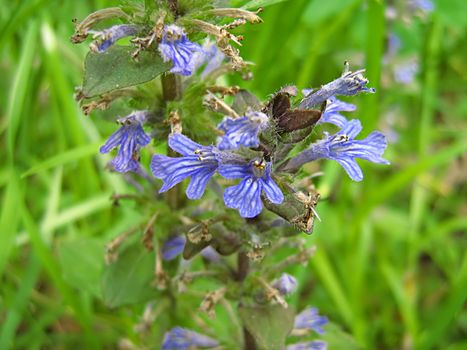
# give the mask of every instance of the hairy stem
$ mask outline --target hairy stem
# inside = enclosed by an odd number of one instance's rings
[[[178,0],[168,0],[168,4],[169,8],[173,15],[174,15],[175,19],[177,18],[179,14],[178,11]]]
[[[163,98],[165,102],[179,100],[182,96],[181,82],[180,77],[174,74],[169,73],[162,76],[161,80],[163,93]],[[167,201],[171,209],[175,209],[179,207],[181,200],[181,193],[180,186],[176,186],[167,192]],[[175,152],[173,152],[169,147],[168,152],[168,156],[176,156]],[[167,114],[171,111],[167,111],[166,110]]]
[[[248,274],[249,270],[249,259],[245,252],[241,251],[238,253],[237,262],[237,273],[236,277],[237,281],[241,282],[244,281]]]

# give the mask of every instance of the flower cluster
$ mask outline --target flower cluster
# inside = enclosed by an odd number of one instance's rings
[[[159,192],[166,191],[187,178],[191,179],[186,191],[187,197],[191,199],[201,198],[209,181],[216,171],[227,179],[242,179],[238,185],[227,188],[224,195],[225,206],[239,210],[241,216],[246,218],[257,216],[262,210],[261,194],[264,192],[268,199],[274,203],[280,203],[284,200],[282,192],[271,177],[271,164],[259,159],[247,161],[230,153],[224,152],[213,146],[203,146],[194,142],[184,135],[176,133],[169,136],[169,146],[175,151],[181,154],[181,158],[175,158],[162,155],[154,155],[151,164],[151,169],[154,176],[162,180],[164,183]]]
[[[224,202],[227,207],[238,210],[242,217],[251,218],[260,214],[263,208],[263,197],[271,203],[279,205],[284,201],[284,195],[275,179],[273,157],[262,149],[268,148],[261,145],[261,134],[274,127],[275,121],[264,112],[248,109],[243,116],[236,118],[226,117],[217,127],[223,134],[218,140],[217,145],[202,146],[180,133],[171,133],[168,142],[170,148],[182,156],[172,157],[157,154],[153,156],[151,163],[152,174],[164,182],[159,192],[164,193],[187,178],[191,178],[185,193],[189,199],[198,199],[203,195],[210,180],[217,173],[229,180],[241,180],[238,184],[226,188],[224,194]],[[377,131],[370,133],[365,139],[359,140],[355,139],[362,129],[360,121],[355,119],[349,121],[339,112],[356,110],[355,105],[338,100],[334,95],[327,96],[331,93],[345,95],[351,95],[360,92],[373,92],[371,88],[366,87],[367,79],[362,76],[362,70],[353,73],[347,71],[343,76],[315,91],[304,90],[305,97],[300,104],[302,108],[322,102],[323,97],[327,99],[325,108],[316,124],[332,123],[342,129],[333,135],[325,133],[325,137],[312,144],[305,150],[282,163],[276,172],[295,172],[305,163],[324,158],[337,161],[354,181],[362,181],[363,174],[355,159],[358,158],[381,164],[390,164],[382,156],[387,144],[384,135]],[[102,153],[109,152],[112,148],[119,147],[118,155],[112,162],[116,171],[124,172],[138,169],[137,161],[140,149],[151,141],[142,127],[149,112],[135,112],[119,121],[122,125],[101,148]]]

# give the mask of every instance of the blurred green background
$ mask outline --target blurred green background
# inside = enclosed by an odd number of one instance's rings
[[[289,0],[266,7],[261,15],[265,23],[238,29],[246,37],[241,51],[244,58],[255,63],[253,81],[244,82],[233,76],[231,82],[251,90],[263,99],[286,84],[295,83],[300,88],[316,87],[339,76],[345,60],[349,60],[353,69],[366,68],[371,87],[377,87],[377,94],[359,96],[348,100],[358,105],[358,111],[347,116],[361,119],[366,134],[378,128],[388,135],[391,142],[385,155],[392,166],[363,164],[366,179],[361,183],[352,183],[341,168],[331,162],[323,163],[325,175],[317,185],[325,200],[317,205],[322,222],[316,224],[314,234],[304,238],[319,248],[307,268],[296,269],[300,288],[293,302],[298,307],[313,305],[354,338],[362,349],[467,349],[467,311],[464,304],[467,293],[467,185],[467,83],[466,53],[467,41],[467,6],[464,0],[437,0],[433,12],[411,11],[407,1],[339,0]],[[81,84],[83,61],[88,49],[86,44],[73,46],[69,39],[74,29],[72,18],[82,19],[94,10],[117,5],[118,1],[62,1],[23,0],[0,2],[0,160],[0,349],[83,349],[116,348],[123,339],[136,337],[133,327],[141,317],[142,308],[108,309],[100,300],[100,271],[105,243],[140,218],[136,210],[116,210],[109,199],[112,193],[125,191],[128,186],[121,177],[102,170],[107,159],[97,154],[99,145],[114,130],[114,125],[98,118],[98,113],[85,118],[73,98],[74,87]],[[398,78],[398,70],[409,62],[419,66],[412,81],[405,82]],[[348,349],[353,341],[349,339],[329,348]],[[400,40],[394,50],[394,37]]]

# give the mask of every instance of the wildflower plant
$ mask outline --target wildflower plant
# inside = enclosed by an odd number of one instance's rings
[[[299,313],[286,300],[295,293],[299,283],[287,271],[295,265],[308,262],[315,251],[304,242],[302,233],[312,233],[320,195],[312,184],[306,187],[294,176],[310,163],[324,158],[338,162],[353,181],[362,181],[363,173],[356,159],[382,164],[390,164],[383,156],[387,141],[382,133],[373,130],[367,137],[357,138],[362,129],[361,122],[340,113],[356,111],[355,105],[339,100],[337,96],[353,96],[363,93],[374,93],[362,70],[351,71],[347,62],[340,77],[315,89],[305,89],[301,95],[295,86],[287,86],[273,93],[268,101],[260,101],[251,93],[236,86],[226,86],[219,83],[224,75],[240,74],[244,78],[252,77],[248,63],[241,56],[238,47],[243,38],[232,33],[235,27],[262,23],[257,13],[238,8],[219,7],[222,1],[157,0],[142,3],[128,2],[120,7],[99,10],[78,23],[72,41],[79,44],[91,35],[90,51],[86,58],[83,84],[77,91],[76,98],[86,114],[116,106],[125,117],[114,116],[118,124],[100,148],[100,153],[111,153],[110,170],[122,174],[127,182],[135,188],[134,193],[118,193],[113,197],[116,205],[125,200],[135,200],[142,223],[114,238],[107,246],[106,259],[108,264],[103,277],[103,298],[112,307],[146,302],[145,316],[154,337],[141,333],[138,341],[142,347],[167,349],[220,348],[247,349],[326,349],[326,343],[318,337],[326,332],[327,319],[311,306]],[[217,333],[208,323],[223,309],[229,314],[231,324],[224,328],[240,328],[231,334]],[[293,246],[295,251],[283,261],[276,261],[275,252]],[[186,294],[194,298],[199,307],[178,309]],[[318,133],[328,126],[335,131]],[[106,23],[122,22],[105,28]],[[139,231],[142,240],[133,239]],[[200,309],[207,317],[198,315]]]

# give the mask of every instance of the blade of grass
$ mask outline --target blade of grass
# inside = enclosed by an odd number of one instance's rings
[[[432,122],[434,114],[435,104],[437,93],[438,69],[438,58],[441,45],[442,35],[443,30],[440,24],[434,19],[431,30],[428,36],[427,52],[423,56],[425,59],[425,65],[423,81],[421,105],[421,113],[419,126],[418,145],[418,155],[423,156],[427,154],[432,143]],[[416,260],[418,254],[417,241],[421,226],[427,210],[427,191],[423,186],[418,184],[420,177],[424,174],[420,174],[415,181],[412,191],[411,202],[410,221],[411,227],[408,238],[409,242],[408,259],[410,264]]]
[[[96,154],[102,142],[98,142],[84,145],[70,149],[64,152],[58,154],[38,164],[33,166],[22,174],[21,175],[21,179],[38,173],[39,172],[62,165],[87,157],[89,157]]]
[[[345,322],[351,326],[353,317],[351,307],[340,283],[336,273],[330,263],[328,256],[325,251],[323,246],[319,248],[311,261],[320,279],[330,294]]]
[[[10,161],[13,161],[14,155],[15,140],[20,124],[22,112],[32,73],[32,62],[36,52],[36,47],[38,27],[34,21],[29,24],[27,33],[23,45],[23,49],[18,67],[15,76],[9,100],[7,115],[8,122],[7,137],[7,150]]]
[[[56,169],[56,170],[50,182],[49,188],[50,188],[45,206],[46,210],[42,221],[40,225],[43,239],[48,244],[52,243],[53,234],[53,230],[50,229],[50,222],[54,221],[56,216],[59,209],[61,194],[63,172],[61,167]]]
[[[0,230],[1,234],[0,255],[0,276],[2,276],[5,266],[10,256],[13,247],[15,235],[18,229],[20,220],[17,209],[23,199],[23,193],[15,170],[13,167],[9,169],[9,180],[3,196],[0,217]]]
[[[74,205],[71,207],[63,210],[56,215],[48,221],[46,228],[48,230],[54,230],[64,225],[70,224],[77,220],[88,216],[101,210],[108,208],[112,205],[111,194],[107,193],[108,194],[98,195],[96,196]]]
[[[413,295],[408,293],[404,288],[404,282],[401,277],[401,273],[398,273],[393,267],[388,264],[389,263],[385,261],[381,263],[380,269],[388,284],[394,297],[397,304],[403,320],[405,327],[409,332],[411,334],[416,334],[418,327],[418,322],[415,317],[416,313],[413,309],[414,307],[413,299]]]
[[[28,268],[24,272],[24,274],[21,279],[21,283],[18,287],[18,290],[15,298],[12,304],[8,307],[7,316],[3,322],[0,334],[0,349],[10,349],[14,347],[15,332],[22,319],[22,315],[27,305],[30,294],[38,279],[40,271],[40,265],[35,255],[32,255],[29,260]]]

